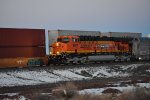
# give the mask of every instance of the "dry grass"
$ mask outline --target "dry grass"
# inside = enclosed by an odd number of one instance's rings
[[[118,97],[118,100],[150,100],[150,90],[149,93],[146,93],[145,89],[143,88],[136,88],[136,89],[132,91],[124,92]]]
[[[76,94],[77,96],[77,89],[76,85],[73,84],[75,83],[69,82],[68,83],[59,85],[58,87],[52,90],[52,94],[56,97],[58,98],[58,100],[62,99],[62,98],[66,100],[69,100],[69,98],[73,98]]]
[[[61,85],[57,86],[57,89],[66,90],[77,90],[77,86],[72,82],[69,82],[65,84],[59,84]]]
[[[111,100],[112,99],[112,95],[97,95],[87,94],[83,94],[81,95],[79,94],[70,99],[68,100]]]
[[[144,89],[142,88],[136,88],[136,89],[132,91],[124,92],[121,94],[120,95],[114,94],[99,95],[85,94],[79,94],[75,96],[73,96],[75,97],[67,100],[150,100],[150,93],[146,93]]]
[[[111,93],[99,95],[89,94],[79,94],[75,91],[77,91],[77,87],[74,83],[70,82],[62,85],[60,85],[55,89],[61,90],[65,90],[67,91],[67,95],[62,95],[61,93],[61,96],[58,96],[59,94],[55,97],[60,97],[55,99],[56,100],[150,100],[150,90],[149,92],[145,92],[147,91],[143,88],[136,88],[135,90],[129,91],[124,92],[119,94],[119,95],[115,93]]]

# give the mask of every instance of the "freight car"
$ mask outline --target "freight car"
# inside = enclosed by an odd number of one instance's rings
[[[65,64],[72,63],[85,63],[91,61],[97,62],[98,61],[129,61],[133,58],[135,58],[132,54],[132,43],[131,41],[135,40],[132,38],[127,38],[111,37],[107,38],[109,37],[91,36],[60,36],[59,38],[58,36],[57,42],[56,42],[52,45],[52,49],[50,53],[49,59],[50,63],[58,64],[65,63]]]
[[[48,60],[45,53],[45,30],[43,29],[29,29],[11,28],[0,28],[0,68],[16,67],[20,67],[35,66],[46,65],[48,61]]]

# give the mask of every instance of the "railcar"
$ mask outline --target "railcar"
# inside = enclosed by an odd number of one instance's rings
[[[21,67],[38,66],[43,66],[47,65],[48,60],[46,55],[45,52],[45,30],[43,29],[33,29],[15,28],[0,28],[0,68],[18,67],[23,68]]]

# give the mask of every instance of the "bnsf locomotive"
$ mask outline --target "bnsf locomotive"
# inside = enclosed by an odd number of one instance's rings
[[[56,64],[60,64],[77,63],[95,62],[112,61],[130,61],[132,57],[132,42],[131,44],[132,38],[123,38],[109,37],[91,36],[59,36],[56,42],[52,44],[52,49],[50,53],[49,59],[50,63]]]

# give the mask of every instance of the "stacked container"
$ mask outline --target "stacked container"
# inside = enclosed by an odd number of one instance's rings
[[[116,37],[129,38],[135,38],[140,39],[142,37],[142,33],[138,33],[134,32],[135,33],[131,32],[103,32],[105,33],[101,33],[101,37]]]
[[[24,67],[28,65],[29,65],[33,65],[29,63],[31,62],[30,59],[45,59],[45,30],[43,29],[24,29],[6,28],[0,28],[0,65],[1,69],[3,66],[4,68],[9,67]],[[35,65],[37,64],[32,64]]]

